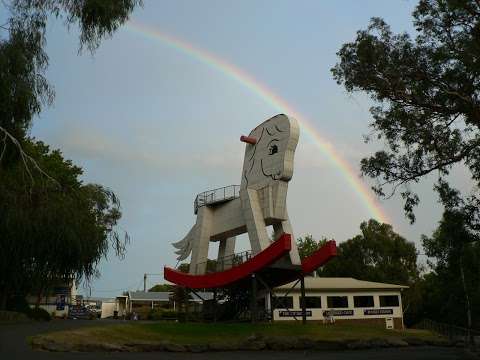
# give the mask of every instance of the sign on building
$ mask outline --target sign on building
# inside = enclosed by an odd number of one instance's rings
[[[353,310],[328,310],[323,312],[323,316],[326,317],[331,316],[335,317],[336,316],[353,316],[354,312]]]
[[[364,315],[392,315],[393,313],[393,309],[365,309],[364,311]]]
[[[302,311],[292,311],[288,310],[290,311],[279,311],[279,316],[282,317],[301,317],[302,315]],[[312,311],[308,310],[306,312],[306,316],[309,317],[313,316],[312,315]]]
[[[63,295],[57,295],[56,300],[56,309],[57,311],[61,311],[65,309],[66,297],[66,296],[62,294]]]

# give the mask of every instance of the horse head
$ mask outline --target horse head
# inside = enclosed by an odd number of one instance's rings
[[[242,175],[241,188],[260,188],[278,181],[283,181],[287,182],[293,177],[293,163],[295,150],[299,139],[299,126],[295,119],[283,114],[279,114],[267,120],[251,131],[248,137],[243,136],[241,140],[247,143],[244,160]]]

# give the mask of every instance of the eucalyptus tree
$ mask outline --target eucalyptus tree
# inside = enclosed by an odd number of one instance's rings
[[[423,245],[426,253],[430,258],[429,262],[432,272],[426,279],[426,285],[429,291],[425,296],[425,311],[427,316],[470,328],[474,327],[480,328],[480,245],[477,232],[471,230],[467,225],[469,221],[464,212],[450,209],[445,211],[438,227],[430,237],[423,236]]]
[[[4,307],[9,296],[15,295],[36,294],[40,296],[60,281],[69,282],[73,280],[90,279],[97,275],[97,265],[102,258],[107,256],[109,249],[113,247],[117,256],[123,257],[129,234],[117,232],[116,226],[121,214],[119,201],[112,191],[96,184],[84,184],[80,179],[82,169],[65,160],[59,150],[52,151],[42,142],[27,140],[24,144],[25,151],[29,152],[39,167],[56,179],[56,183],[50,180],[34,169],[28,174],[26,168],[19,162],[11,166],[9,171],[2,173],[0,184],[0,270],[0,308]],[[29,187],[21,181],[22,177],[30,179]]]
[[[102,186],[85,184],[79,179],[83,171],[69,160],[65,160],[59,150],[51,151],[46,145],[28,137],[33,120],[47,106],[53,103],[55,94],[46,77],[49,61],[45,48],[47,39],[46,30],[48,22],[54,18],[61,19],[67,29],[73,26],[79,28],[79,52],[86,50],[93,53],[104,38],[110,36],[127,20],[134,9],[141,4],[141,0],[1,0],[0,11],[6,22],[0,25],[0,298],[0,308],[5,307],[7,297],[35,292],[41,294],[56,281],[96,276],[98,263],[112,245],[119,256],[123,256],[129,235],[117,233],[115,226],[121,216],[119,201],[113,192]]]
[[[387,197],[398,191],[405,200],[404,209],[411,222],[415,220],[414,207],[421,201],[411,186],[427,175],[433,173],[439,177],[437,189],[448,190],[447,176],[455,164],[463,164],[469,171],[473,182],[478,186],[480,179],[480,3],[476,0],[420,0],[413,13],[413,21],[416,31],[415,36],[405,33],[395,34],[381,18],[373,18],[367,29],[358,31],[354,41],[344,44],[338,53],[339,61],[332,70],[334,78],[349,92],[361,91],[369,95],[375,104],[370,110],[373,117],[371,125],[372,133],[366,140],[381,139],[385,145],[384,149],[361,161],[361,173],[377,180],[374,189],[379,196]],[[465,198],[465,205],[478,203],[478,192],[475,186],[473,196]],[[478,225],[478,218],[472,218],[471,226]]]
[[[18,159],[22,141],[30,128],[33,118],[41,112],[43,107],[52,104],[54,99],[54,90],[45,77],[49,59],[45,49],[47,39],[46,34],[47,23],[54,18],[61,19],[67,28],[74,26],[79,28],[79,51],[86,50],[94,52],[103,38],[110,36],[127,20],[134,9],[141,4],[141,0],[1,0],[0,5],[0,12],[7,19],[5,24],[0,24],[0,147],[1,158],[5,163],[9,157]]]

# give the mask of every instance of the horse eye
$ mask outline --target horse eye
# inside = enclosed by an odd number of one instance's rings
[[[274,155],[272,154],[278,153],[278,149],[277,145],[273,145],[269,147],[269,155]]]

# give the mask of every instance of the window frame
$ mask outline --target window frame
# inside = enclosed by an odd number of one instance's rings
[[[294,305],[293,296],[279,296],[275,298],[274,298],[272,302],[273,308],[276,309],[284,310],[293,309],[294,307]],[[283,306],[285,304],[284,301],[290,302],[287,305],[292,305],[287,307]],[[280,304],[278,303],[281,302]]]
[[[305,296],[306,302],[306,308],[309,309],[322,309],[323,307],[322,308],[323,303],[322,296],[318,295],[318,296],[307,295]],[[308,302],[309,299],[318,299],[320,302],[320,306],[307,306],[309,305]],[[299,296],[299,300],[300,308],[302,308],[303,298],[302,296]]]
[[[375,304],[374,295],[355,295],[353,296],[354,308],[374,308],[375,306]],[[356,302],[356,298],[371,298],[371,305],[363,306],[357,306]]]
[[[327,308],[330,309],[346,309],[350,307],[348,295],[336,295],[328,296],[327,294]],[[332,298],[345,298],[346,300],[346,306],[330,306],[330,302],[329,299]]]
[[[400,307],[400,296],[398,295],[379,295],[379,306],[382,307]],[[386,297],[392,298],[396,298],[396,305],[382,304],[382,298],[388,298]]]

